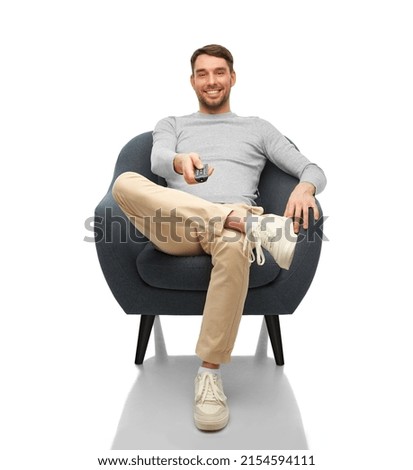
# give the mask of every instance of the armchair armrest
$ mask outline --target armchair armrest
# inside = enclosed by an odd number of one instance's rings
[[[288,313],[293,313],[305,295],[311,284],[315,274],[319,260],[321,251],[323,236],[322,231],[323,221],[323,216],[321,207],[318,201],[316,201],[320,212],[320,217],[318,221],[314,220],[313,210],[310,208],[309,227],[306,231],[301,227],[299,234],[293,262],[289,270],[283,270],[275,281],[278,300],[285,308]]]
[[[128,312],[136,305],[142,302],[138,299],[142,290],[138,288],[142,281],[137,272],[135,261],[137,256],[143,249],[148,241],[130,222],[120,209],[114,200],[110,189],[95,209],[94,225],[95,233],[95,244],[99,261],[105,278],[114,295],[124,310]]]

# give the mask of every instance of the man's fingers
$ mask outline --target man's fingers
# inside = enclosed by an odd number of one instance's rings
[[[183,168],[183,174],[185,181],[189,184],[195,184],[199,183],[195,180],[195,169],[203,169],[204,165],[199,155],[195,153],[191,153],[187,155],[190,157],[186,159]],[[208,176],[212,175],[214,171],[214,167],[208,167]]]
[[[302,224],[304,229],[307,229],[308,227],[309,215],[308,211],[308,207],[307,207],[301,211],[302,216]]]
[[[201,169],[203,168],[203,164],[200,157],[197,153],[189,153],[192,164],[194,168]]]
[[[319,210],[317,205],[316,203],[313,207],[314,213],[314,219],[317,220],[321,217],[320,216]]]
[[[202,162],[201,162],[198,154],[194,153],[186,154],[182,164],[182,173],[186,183],[191,184],[195,184],[196,182],[194,176],[194,167],[199,168],[198,167],[202,168]]]
[[[283,216],[289,218],[294,216],[294,205],[289,202],[288,202],[286,206]]]
[[[303,221],[303,211],[301,206],[296,206],[294,211],[293,222],[294,232],[298,234],[299,230],[300,225]]]
[[[309,214],[310,209],[313,209],[314,215],[314,219],[318,220],[320,216],[319,210],[314,198],[310,199],[305,199],[304,201],[290,200],[288,202],[283,216],[294,219],[293,220],[294,233],[298,233],[301,223],[304,229],[308,229],[310,217]]]

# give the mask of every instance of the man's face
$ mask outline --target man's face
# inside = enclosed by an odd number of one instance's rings
[[[225,59],[203,54],[196,59],[194,66],[194,71],[191,77],[191,82],[192,86],[195,91],[199,101],[200,111],[204,113],[215,114],[229,112],[230,108],[229,100],[231,88],[235,83],[236,77],[234,72],[231,73],[228,65]]]

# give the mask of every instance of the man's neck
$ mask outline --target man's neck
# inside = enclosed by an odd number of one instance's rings
[[[209,114],[213,115],[230,113],[231,111],[230,106],[226,106],[222,108],[212,109],[214,108],[206,108],[202,106],[200,106],[199,111],[200,113],[205,114]]]

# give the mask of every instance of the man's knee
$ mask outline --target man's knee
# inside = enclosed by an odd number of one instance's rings
[[[226,230],[223,236],[217,238],[214,252],[216,262],[222,262],[227,265],[229,270],[236,266],[242,266],[249,265],[248,257],[245,253],[243,240],[244,234],[234,231],[234,233],[228,235],[227,230]]]
[[[136,184],[139,179],[140,175],[134,172],[129,171],[121,174],[117,177],[113,185],[112,190],[112,194],[115,200],[119,202],[127,198],[134,186],[136,190]]]

